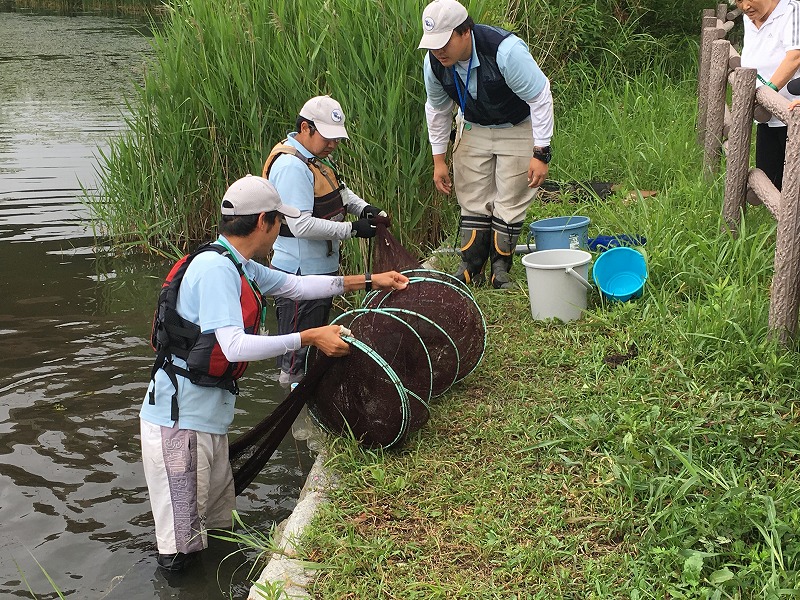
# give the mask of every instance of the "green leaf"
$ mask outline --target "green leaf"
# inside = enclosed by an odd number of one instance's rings
[[[734,573],[726,567],[722,569],[715,571],[709,576],[708,580],[711,584],[718,585],[729,581],[734,578]]]

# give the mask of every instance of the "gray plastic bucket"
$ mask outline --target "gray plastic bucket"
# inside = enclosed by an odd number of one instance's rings
[[[587,305],[587,292],[593,288],[588,279],[588,269],[593,256],[586,251],[570,249],[552,249],[534,252],[523,256],[521,261],[526,270],[532,317],[537,320],[557,318],[565,322],[578,319]]]

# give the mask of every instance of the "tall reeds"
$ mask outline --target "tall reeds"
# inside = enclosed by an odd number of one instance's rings
[[[201,0],[174,4],[162,30],[154,37],[154,57],[137,98],[130,103],[129,131],[104,155],[101,171],[105,200],[92,203],[100,220],[115,239],[172,253],[208,236],[217,216],[219,197],[229,183],[246,173],[259,173],[270,148],[292,130],[299,109],[310,96],[329,93],[343,104],[352,138],[333,155],[350,187],[372,203],[388,208],[395,220],[397,235],[418,234],[412,244],[435,239],[442,223],[443,200],[434,198],[428,172],[430,160],[422,110],[421,53],[416,50],[418,2],[342,2],[312,3],[278,0],[267,3],[235,1],[223,5]]]
[[[431,159],[424,119],[424,87],[421,80],[422,51],[416,49],[424,0],[273,0],[264,3],[251,0],[178,0],[170,4],[153,40],[153,53],[137,95],[128,102],[128,130],[102,157],[100,169],[101,195],[90,199],[101,233],[109,235],[117,247],[135,246],[157,253],[178,254],[214,233],[219,199],[229,183],[246,173],[259,173],[269,149],[292,129],[298,110],[307,99],[318,94],[331,94],[343,104],[352,138],[333,155],[350,187],[369,201],[388,210],[395,221],[393,231],[407,246],[421,251],[439,244],[456,225],[456,199],[438,195],[431,184]],[[613,70],[629,66],[623,57],[640,48],[642,40],[634,35],[636,20],[617,21],[611,9],[569,0],[548,3],[542,0],[476,0],[467,4],[476,21],[502,24],[521,33],[553,82],[558,94],[583,83],[570,66],[575,59],[598,63],[595,44],[615,44]],[[567,95],[557,99],[557,112],[568,108]]]

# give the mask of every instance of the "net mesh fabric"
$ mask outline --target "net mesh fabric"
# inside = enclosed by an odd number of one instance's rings
[[[350,355],[333,359],[311,347],[307,356],[306,376],[273,413],[229,446],[237,495],[249,485],[274,452],[304,405],[308,406],[309,414],[326,431],[333,434],[351,436],[369,448],[389,448],[401,445],[409,434],[421,428],[430,417],[429,402],[473,371],[482,358],[486,343],[486,328],[483,316],[466,285],[450,275],[425,268],[388,232],[384,222],[378,220],[373,267],[374,272],[401,271],[409,277],[409,285],[403,290],[376,291],[367,295],[361,308],[340,315],[334,322],[349,329],[353,337],[343,337],[350,345]]]
[[[229,458],[233,472],[235,495],[241,494],[260,472],[271,457],[299,414],[307,399],[325,373],[335,365],[337,359],[321,355],[313,368],[308,370],[305,377],[278,407],[267,417],[229,444]]]
[[[429,418],[428,404],[432,394],[432,368],[428,350],[422,339],[412,326],[397,315],[377,310],[358,310],[347,312],[334,320],[334,324],[341,324],[350,330],[353,336],[379,354],[394,371],[400,380],[408,395],[409,409],[409,433],[418,430]]]
[[[386,448],[401,444],[409,434],[420,428],[429,417],[427,399],[468,375],[480,361],[485,348],[486,329],[482,314],[469,293],[442,278],[414,276],[405,289],[380,291],[367,296],[364,309],[343,314],[336,322],[349,326],[357,342],[350,353],[336,369],[330,369],[316,385],[313,397],[308,397],[309,412],[322,427],[333,433],[350,434],[366,446]],[[317,352],[309,352],[309,361],[316,360]]]
[[[444,393],[455,383],[458,376],[460,361],[458,348],[455,342],[438,324],[421,314],[401,308],[386,307],[378,309],[371,309],[394,315],[408,323],[423,341],[430,359],[432,380],[431,389],[431,396],[436,397]]]
[[[411,277],[407,288],[403,290],[384,290],[371,295],[366,300],[365,308],[401,308],[423,315],[441,327],[454,342],[459,352],[458,372],[455,380],[459,381],[468,375],[479,363],[485,350],[486,330],[482,313],[469,292],[444,280],[427,276],[425,277]]]
[[[342,435],[351,435],[363,445],[373,448],[388,448],[402,443],[408,433],[409,421],[409,402],[406,390],[395,373],[382,358],[367,345],[354,338],[344,338],[351,345],[350,354],[337,360],[336,368],[329,368],[316,383],[313,392],[306,397],[309,412],[322,428],[331,433]],[[308,353],[307,364],[311,363],[311,368],[324,356],[313,348]]]
[[[408,269],[420,268],[420,261],[405,248],[389,231],[384,220],[376,220],[376,235],[374,239],[374,251],[372,261],[372,271],[378,273],[389,271],[402,271]]]

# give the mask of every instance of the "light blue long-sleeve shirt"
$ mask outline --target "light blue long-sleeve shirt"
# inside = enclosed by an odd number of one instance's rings
[[[542,71],[531,54],[526,43],[512,33],[499,44],[496,58],[499,70],[509,88],[521,99],[530,105],[532,131],[534,140],[537,145],[548,145],[553,134],[553,108],[548,79]],[[434,154],[444,153],[448,145],[451,119],[451,111],[454,103],[434,74],[430,64],[430,53],[426,52],[423,65],[424,82],[427,94],[426,111],[430,139]],[[468,91],[473,99],[477,99],[478,78],[476,70],[480,65],[473,34],[472,41],[472,55],[471,74],[469,78]],[[467,71],[470,61],[461,61],[454,65],[456,72],[463,81],[467,81]],[[511,123],[488,126],[491,127],[510,127]]]
[[[198,325],[202,333],[210,333],[216,329],[230,326],[243,327],[241,302],[240,300],[242,281],[236,267],[230,259],[215,252],[204,252],[196,257],[189,266],[181,283],[177,301],[177,311],[180,316]],[[234,416],[235,395],[225,389],[195,385],[180,375],[177,379],[178,389],[179,427],[214,434],[226,434]],[[166,372],[162,369],[156,372],[154,379],[150,383],[140,411],[141,418],[154,424],[171,427],[175,424],[171,419],[171,397],[176,391]],[[251,260],[247,260],[221,235],[217,243],[232,249],[233,254],[251,280],[255,281],[263,294],[272,295],[284,285],[288,276]],[[186,362],[180,358],[172,357],[177,367],[186,368]],[[149,394],[152,389],[155,395],[155,404],[149,404]],[[299,338],[299,334],[290,334],[286,337],[288,346],[292,344],[291,335]],[[298,347],[300,340],[296,339],[293,344]]]
[[[275,243],[271,266],[290,273],[317,274],[336,273],[339,268],[339,241],[352,238],[352,224],[346,221],[337,222],[313,217],[314,201],[314,175],[302,160],[290,154],[280,154],[273,163],[268,178],[275,186],[283,203],[298,208],[301,212],[301,217],[294,219],[287,218],[287,224],[295,237],[279,236]],[[343,202],[348,213],[358,215],[368,203],[346,188],[342,190]],[[294,147],[306,158],[313,158],[313,154],[294,138],[295,133],[290,133],[285,143]],[[331,245],[329,253],[329,240]]]

